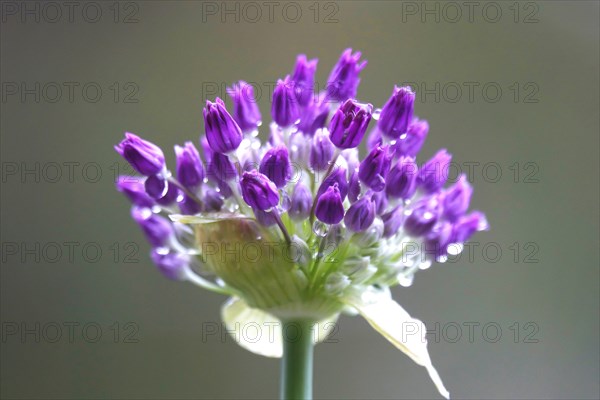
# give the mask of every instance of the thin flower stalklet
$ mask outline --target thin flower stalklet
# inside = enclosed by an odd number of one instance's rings
[[[317,61],[299,55],[294,71],[274,87],[268,141],[259,140],[261,115],[251,86],[242,80],[227,90],[233,103],[233,117],[222,100],[207,101],[204,110],[205,133],[198,142],[203,157],[191,141],[175,147],[176,163],[175,175],[167,169],[163,152],[155,145],[130,133],[114,148],[143,176],[118,178],[117,187],[132,203],[132,215],[152,246],[151,259],[166,277],[230,296],[222,309],[223,320],[229,331],[248,323],[265,328],[259,339],[236,335],[235,340],[247,350],[269,357],[283,357],[281,398],[311,398],[312,346],[326,337],[326,324],[336,321],[340,313],[359,314],[375,329],[418,364],[425,367],[442,396],[450,397],[429,357],[423,322],[413,318],[391,297],[390,287],[411,285],[415,273],[460,252],[473,233],[487,229],[486,217],[480,212],[467,213],[473,190],[464,175],[445,189],[451,156],[444,148],[419,167],[417,156],[429,132],[429,124],[413,115],[415,93],[408,87],[395,87],[389,100],[379,109],[355,99],[365,61],[360,61],[361,53],[347,49],[331,73],[327,88],[320,93],[313,89]],[[358,148],[366,134],[368,154],[361,161]],[[297,329],[293,339],[286,333],[293,324]]]

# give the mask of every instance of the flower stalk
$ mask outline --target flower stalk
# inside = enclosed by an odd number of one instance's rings
[[[283,354],[281,365],[281,375],[280,400],[312,400],[313,358],[313,322],[304,320],[295,320],[282,323]]]

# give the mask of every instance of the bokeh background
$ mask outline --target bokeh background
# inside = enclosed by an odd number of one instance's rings
[[[319,58],[318,81],[321,88],[343,48],[361,49],[369,64],[362,74],[359,98],[381,106],[397,83],[411,82],[430,94],[417,98],[416,112],[433,126],[419,161],[446,146],[475,185],[473,207],[486,211],[493,230],[475,237],[474,255],[418,273],[413,287],[396,289],[393,294],[408,311],[429,325],[430,355],[454,398],[599,398],[599,3],[594,1],[477,2],[471,14],[463,3],[382,1],[276,2],[270,21],[268,5],[233,2],[161,1],[52,3],[3,1],[0,32],[2,193],[1,198],[2,267],[0,276],[2,329],[0,386],[2,398],[77,399],[131,398],[150,399],[185,399],[276,398],[279,362],[254,356],[219,335],[203,336],[208,323],[218,323],[223,297],[164,279],[149,262],[147,245],[129,215],[128,202],[114,190],[114,176],[125,167],[112,148],[126,130],[138,133],[166,149],[190,139],[196,141],[203,128],[201,112],[205,99],[224,95],[224,86],[240,78],[264,86],[260,110],[269,117],[269,84],[291,71],[297,53]],[[438,398],[424,370],[386,342],[360,318],[343,317],[332,342],[316,347],[315,396],[327,399]]]

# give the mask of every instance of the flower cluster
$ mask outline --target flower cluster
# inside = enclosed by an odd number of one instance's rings
[[[462,244],[476,232],[488,228],[482,212],[468,212],[472,189],[465,175],[446,188],[451,156],[444,148],[419,166],[416,158],[429,132],[428,122],[413,115],[415,94],[410,87],[395,87],[388,101],[380,108],[356,100],[360,72],[366,65],[359,52],[345,51],[331,73],[326,90],[317,93],[313,88],[317,62],[299,55],[293,73],[278,81],[273,93],[268,139],[264,144],[259,137],[262,118],[251,84],[241,81],[226,90],[233,104],[230,114],[223,100],[207,101],[203,111],[205,130],[199,141],[203,158],[192,141],[175,147],[176,165],[175,174],[168,169],[161,148],[129,132],[115,148],[141,176],[120,178],[116,187],[133,202],[132,215],[153,247],[152,260],[168,278],[191,281],[205,288],[233,296],[222,313],[228,324],[246,312],[231,312],[232,307],[283,320],[299,316],[315,322],[335,318],[343,311],[358,312],[394,344],[427,369],[443,395],[448,395],[428,358],[423,330],[417,339],[408,342],[399,324],[414,320],[390,297],[388,287],[411,284],[415,273],[462,251]],[[275,344],[239,343],[250,350],[269,356],[279,356],[282,350]],[[361,159],[358,148],[364,140],[368,154]]]

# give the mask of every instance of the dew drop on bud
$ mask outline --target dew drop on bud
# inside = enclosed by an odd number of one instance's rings
[[[325,237],[329,229],[328,225],[320,221],[315,221],[313,225],[313,231],[317,236],[321,237]]]
[[[382,109],[380,108],[376,108],[372,113],[372,119],[378,121],[380,117]]]

